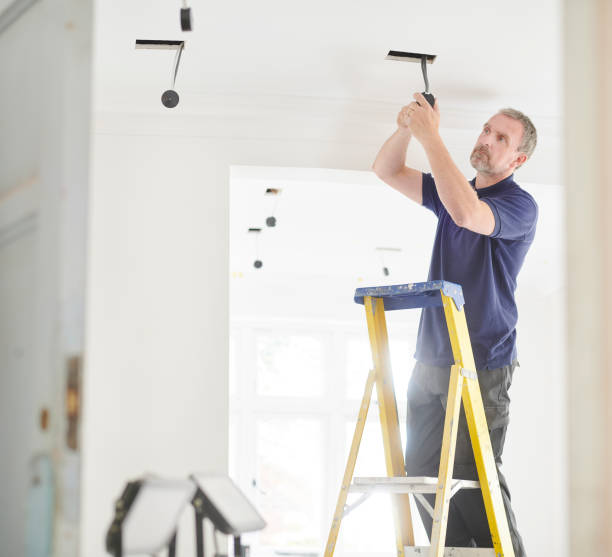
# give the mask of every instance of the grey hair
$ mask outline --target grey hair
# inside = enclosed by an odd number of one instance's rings
[[[499,109],[499,113],[518,121],[523,125],[523,136],[517,150],[527,155],[527,159],[529,159],[535,149],[537,142],[537,132],[535,127],[530,118],[523,113],[515,109],[509,108]]]

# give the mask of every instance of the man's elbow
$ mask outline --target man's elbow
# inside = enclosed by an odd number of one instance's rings
[[[377,163],[377,161],[374,161],[371,166],[371,169],[375,174],[378,178],[383,179],[383,175],[384,175],[383,171]]]
[[[453,221],[458,227],[472,230],[474,225],[479,221],[479,202],[477,199],[474,204],[459,204],[448,211]]]
[[[457,226],[461,228],[469,228],[469,220],[468,216],[464,213],[460,212],[456,211],[458,212],[455,212],[450,215],[453,221],[456,225]]]
[[[375,160],[371,167],[372,170],[378,178],[385,182],[392,178],[393,178],[394,174],[377,163]]]
[[[494,218],[483,220],[482,216],[478,214],[463,213],[461,214],[451,215],[451,218],[458,227],[463,228],[478,234],[489,236],[493,233],[495,226]]]

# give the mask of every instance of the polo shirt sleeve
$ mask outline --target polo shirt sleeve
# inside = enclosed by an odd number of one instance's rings
[[[422,205],[433,212],[439,217],[443,205],[438,195],[433,177],[430,173],[422,173]]]
[[[517,191],[509,192],[500,196],[488,197],[482,197],[480,200],[486,203],[492,210],[495,220],[495,227],[490,237],[494,238],[510,240],[523,240],[534,231],[537,222],[538,214],[538,207],[534,199],[525,191],[517,189]]]

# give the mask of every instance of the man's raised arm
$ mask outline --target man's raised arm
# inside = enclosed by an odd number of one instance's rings
[[[405,166],[406,153],[411,137],[411,133],[408,127],[408,116],[405,107],[400,112],[397,119],[398,129],[382,146],[372,166],[375,173],[381,180],[419,204],[422,204],[422,172]]]
[[[439,134],[439,111],[437,101],[433,109],[427,102],[421,93],[415,93],[414,97],[417,101],[408,106],[411,130],[423,146],[431,166],[432,172],[436,182],[436,189],[442,203],[457,226],[465,228],[480,234],[490,235],[493,231],[495,226],[495,220],[491,209],[486,203],[480,200],[468,181],[453,161]]]

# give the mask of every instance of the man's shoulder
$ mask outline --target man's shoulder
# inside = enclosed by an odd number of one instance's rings
[[[538,204],[534,197],[526,190],[513,180],[509,180],[505,185],[505,187],[496,192],[492,192],[492,196],[497,197],[504,197],[513,198],[531,204],[537,212],[538,208]]]

